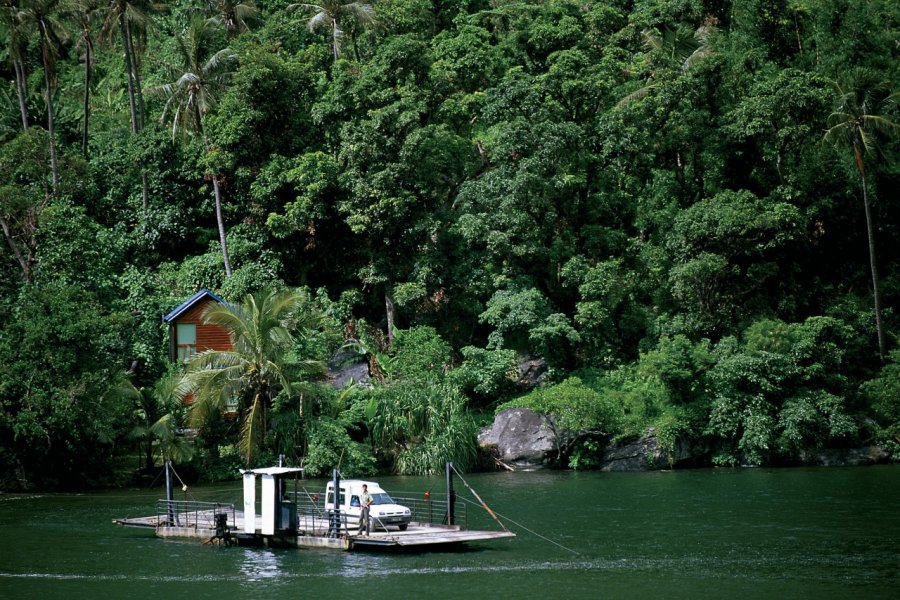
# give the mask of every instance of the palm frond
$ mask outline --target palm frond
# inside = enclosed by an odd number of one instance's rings
[[[148,430],[150,434],[160,441],[163,445],[170,443],[175,439],[178,422],[173,414],[165,414],[150,426]]]
[[[239,441],[239,450],[248,465],[252,463],[256,450],[264,435],[264,412],[265,408],[260,394],[257,394],[247,411],[244,417],[240,440]]]
[[[329,28],[333,26],[334,20],[332,16],[325,12],[318,12],[309,19],[307,23],[308,28],[311,32],[315,32],[319,27],[327,27]]]
[[[229,67],[239,60],[237,54],[230,48],[226,47],[213,54],[206,62],[203,66],[201,71],[207,78],[221,69]]]
[[[660,84],[657,83],[649,83],[632,92],[621,99],[614,106],[615,109],[620,109],[646,97]]]
[[[354,2],[341,6],[339,10],[350,14],[360,23],[364,25],[372,25],[375,21],[375,12],[374,8],[371,4],[355,2]]]

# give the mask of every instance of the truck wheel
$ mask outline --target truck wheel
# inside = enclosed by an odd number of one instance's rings
[[[400,525],[399,526],[399,530],[402,531],[406,531],[408,527],[408,524],[402,524]]]

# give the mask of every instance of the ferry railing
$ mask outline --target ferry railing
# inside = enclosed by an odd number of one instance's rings
[[[332,534],[338,536],[348,534],[347,514],[341,514],[337,524],[337,531],[335,531],[335,522],[331,511],[324,508],[324,501],[320,501],[318,494],[310,494],[304,491],[293,494],[297,510],[297,527],[298,531],[308,535],[315,535],[326,536]]]
[[[447,501],[406,497],[392,496],[395,503],[405,506],[410,509],[412,516],[412,521],[424,524],[435,525],[445,525],[447,521]],[[468,529],[468,516],[465,503],[455,502],[454,518],[455,524],[464,529]]]
[[[328,533],[331,526],[331,511],[324,508],[324,498],[316,494],[311,494],[304,492],[299,492],[293,495],[297,508],[298,530],[317,535],[323,535]],[[411,510],[411,521],[429,525],[441,525],[447,523],[447,501],[406,497],[392,497],[395,503],[405,506]],[[468,515],[465,504],[458,502],[455,505],[454,518],[455,524],[464,529],[468,529]],[[347,516],[341,513],[341,532],[346,534],[348,530]]]
[[[215,503],[211,502],[167,500],[158,500],[156,506],[157,527],[170,526],[197,529],[216,529],[216,515],[223,514],[227,515],[227,524],[229,528],[236,529],[236,517],[234,504]]]

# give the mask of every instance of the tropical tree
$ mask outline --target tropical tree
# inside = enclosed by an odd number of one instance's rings
[[[152,28],[154,24],[152,16],[163,9],[165,5],[149,0],[111,0],[107,6],[101,31],[102,38],[108,39],[117,31],[121,36],[124,54],[132,133],[137,133],[143,129],[144,110],[141,92],[141,83],[139,53],[140,42],[146,34],[147,29]]]
[[[289,10],[301,10],[312,13],[307,22],[308,29],[313,32],[323,28],[330,30],[331,40],[330,44],[335,63],[339,58],[341,51],[341,45],[345,32],[345,27],[348,21],[354,25],[365,27],[375,24],[374,9],[371,4],[356,1],[352,2],[344,2],[340,0],[326,0],[319,3],[300,3],[288,5]]]
[[[868,193],[868,181],[864,157],[877,149],[879,135],[895,136],[900,134],[900,125],[891,120],[886,113],[889,104],[894,102],[898,94],[894,93],[886,96],[883,92],[883,86],[874,83],[874,74],[866,69],[858,68],[851,71],[844,82],[835,82],[835,109],[828,118],[829,128],[822,139],[827,143],[851,150],[856,168],[860,177],[867,232],[870,267],[879,353],[882,363],[885,358],[885,338],[883,328],[880,289],[876,258],[874,227]]]
[[[0,147],[0,227],[11,251],[20,268],[23,281],[31,283],[37,248],[37,232],[42,213],[51,199],[46,184],[47,139],[39,128],[33,128],[22,132],[14,139]]]
[[[18,20],[23,23],[30,23],[38,29],[45,86],[44,94],[47,111],[47,118],[49,147],[54,195],[58,192],[59,184],[59,174],[55,138],[53,100],[53,92],[56,82],[55,67],[58,47],[67,36],[66,31],[56,16],[59,0],[27,0],[19,10]]]
[[[7,42],[7,49],[9,60],[12,64],[16,78],[16,89],[23,131],[28,129],[28,114],[26,102],[27,94],[27,79],[24,59],[27,48],[28,36],[28,23],[22,20],[15,0],[5,0],[0,11],[0,27]]]
[[[712,49],[709,43],[711,35],[717,30],[713,25],[706,25],[693,29],[683,23],[673,28],[666,25],[658,29],[648,29],[641,32],[644,50],[646,51],[651,70],[646,84],[622,98],[615,107],[620,108],[645,97],[665,81],[665,72],[676,72],[687,73],[703,59],[712,54]]]
[[[194,400],[190,415],[191,422],[198,428],[236,402],[241,415],[241,430],[238,446],[245,461],[249,464],[255,456],[267,429],[267,415],[275,398],[280,394],[293,395],[303,380],[324,370],[324,365],[319,361],[302,358],[296,355],[296,341],[320,325],[320,315],[307,302],[306,296],[296,291],[267,289],[246,297],[241,305],[213,304],[204,312],[204,322],[219,325],[229,331],[233,345],[232,351],[207,350],[192,357],[177,391],[182,396],[192,393]]]
[[[86,158],[88,154],[89,121],[90,111],[90,99],[92,79],[92,70],[94,59],[94,38],[95,28],[103,15],[104,0],[73,0],[66,8],[66,13],[78,28],[79,34],[78,42],[84,53],[83,125],[82,130],[82,153]]]
[[[230,37],[246,31],[249,31],[251,23],[258,19],[259,11],[253,0],[209,0],[209,11],[214,15],[209,18],[209,21],[224,28]]]
[[[136,400],[135,416],[138,422],[128,434],[128,438],[141,445],[144,452],[144,467],[150,470],[154,465],[157,451],[163,460],[172,460],[178,462],[189,461],[193,453],[189,440],[177,434],[181,424],[180,413],[184,403],[177,394],[180,376],[174,371],[167,374],[152,387],[136,389],[128,380],[131,390],[126,389],[127,396]]]
[[[168,67],[174,82],[153,88],[149,92],[167,97],[161,120],[164,122],[171,117],[173,138],[179,130],[197,132],[207,153],[212,149],[203,126],[204,117],[215,104],[227,85],[238,57],[229,47],[213,52],[211,47],[213,32],[210,22],[194,16],[184,34],[176,36],[176,48],[180,64]],[[226,275],[230,277],[232,273],[222,211],[221,174],[210,174],[213,183],[217,224]]]
[[[366,418],[374,444],[389,456],[397,473],[411,475],[439,474],[447,462],[452,462],[461,469],[468,469],[473,465],[477,454],[476,439],[477,427],[468,409],[466,398],[456,386],[433,379],[427,380],[417,379],[375,388],[366,409]]]
[[[131,127],[132,135],[140,132],[144,125],[144,107],[141,84],[140,57],[140,49],[148,29],[155,27],[152,15],[162,11],[166,5],[150,0],[111,0],[107,6],[101,30],[101,37],[108,40],[117,30],[121,35],[124,54]],[[142,190],[143,208],[147,210],[149,193],[146,170],[142,170]]]

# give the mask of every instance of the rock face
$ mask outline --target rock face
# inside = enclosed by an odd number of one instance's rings
[[[805,453],[802,457],[803,463],[809,465],[834,466],[863,466],[890,462],[890,455],[882,448],[875,446],[867,446],[860,448],[838,449],[826,449]]]
[[[672,457],[660,449],[658,441],[652,428],[647,431],[646,435],[630,443],[619,446],[609,445],[605,450],[599,468],[604,471],[641,471],[667,469],[677,463],[691,458],[690,451],[686,444],[679,443]]]
[[[557,451],[553,429],[547,417],[525,408],[514,408],[503,411],[497,415],[492,426],[484,429],[478,436],[478,442],[504,464],[517,469],[529,470],[547,467],[555,460]],[[644,437],[623,445],[610,445],[605,448],[599,468],[604,471],[641,471],[667,469],[680,462],[691,460],[690,450],[686,444],[680,443],[671,457],[660,448],[653,429],[649,429]]]
[[[517,375],[516,384],[525,390],[529,390],[533,389],[539,385],[545,380],[547,369],[546,361],[542,358],[538,357],[532,357],[526,355],[519,358],[517,365]]]
[[[477,439],[485,451],[483,467],[489,469],[496,466],[492,457],[517,470],[530,470],[544,468],[556,462],[557,455],[556,440],[550,418],[527,409],[513,408],[504,411],[497,415],[492,426],[482,430]],[[650,427],[643,436],[626,444],[610,444],[605,447],[598,466],[600,470],[609,472],[658,470],[682,467],[710,466],[709,457],[703,454],[693,455],[694,451],[686,441],[679,441],[671,456],[661,449],[654,429]],[[860,448],[828,449],[805,452],[795,464],[822,466],[861,466],[891,462],[891,455],[882,448],[875,446],[868,446]]]
[[[478,436],[479,443],[483,446],[496,446],[501,462],[518,469],[535,469],[545,467],[556,451],[553,434],[546,417],[525,408],[512,408],[499,413],[496,417],[492,426],[484,429]]]
[[[328,363],[327,378],[331,386],[340,390],[347,386],[351,380],[364,387],[371,387],[368,363],[364,355],[348,350],[339,350]]]

